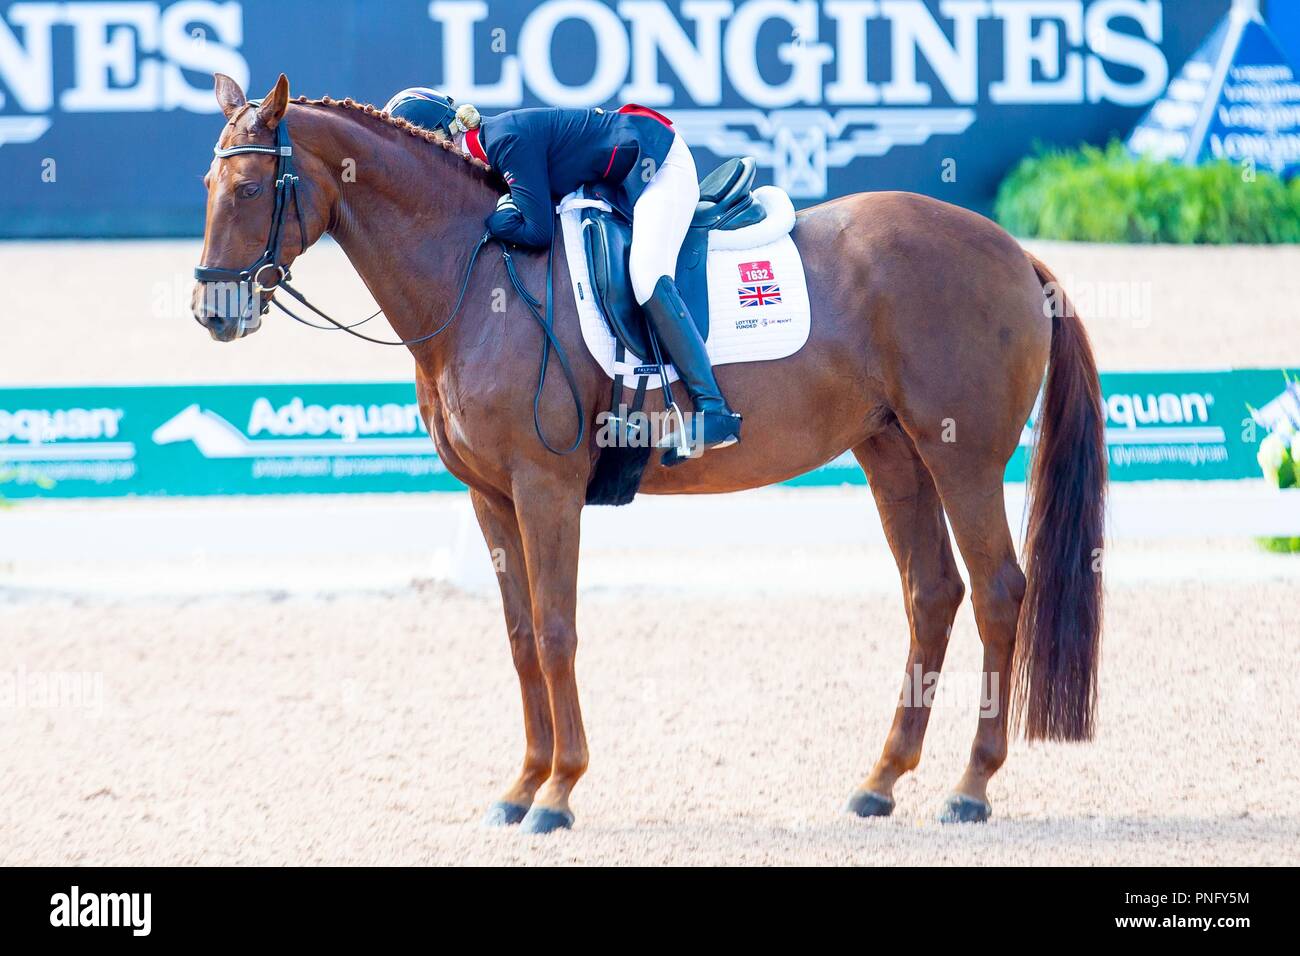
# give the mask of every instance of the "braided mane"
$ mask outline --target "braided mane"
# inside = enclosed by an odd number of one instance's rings
[[[450,155],[464,162],[478,175],[499,190],[504,190],[505,184],[499,174],[484,162],[457,148],[450,139],[415,125],[404,119],[394,116],[371,104],[361,103],[351,98],[337,99],[327,96],[312,100],[304,96],[299,96],[290,101],[299,105],[324,107],[345,110],[366,116],[439,148]]]

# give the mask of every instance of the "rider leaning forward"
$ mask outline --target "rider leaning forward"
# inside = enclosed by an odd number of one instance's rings
[[[509,188],[487,220],[488,231],[502,240],[532,248],[546,248],[552,241],[555,201],[586,185],[616,208],[631,210],[632,232],[629,269],[634,295],[670,356],[695,406],[697,429],[690,442],[697,447],[718,448],[738,442],[741,417],[730,409],[715,379],[705,346],[674,281],[676,262],[699,198],[697,171],[688,146],[666,117],[644,106],[626,105],[615,111],[556,108],[518,109],[483,118],[472,104],[456,107],[452,98],[428,88],[410,88],[395,95],[384,108],[392,115],[451,138],[457,147],[499,171]]]

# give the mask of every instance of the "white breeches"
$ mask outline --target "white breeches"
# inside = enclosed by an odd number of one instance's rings
[[[633,207],[632,234],[629,262],[630,281],[638,304],[644,304],[650,297],[659,279],[664,276],[672,278],[675,274],[677,259],[699,199],[698,175],[691,152],[681,136],[677,135],[663,163],[649,182]]]

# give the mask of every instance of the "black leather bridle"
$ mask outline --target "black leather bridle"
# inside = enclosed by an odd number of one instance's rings
[[[455,304],[446,320],[434,331],[410,340],[380,340],[354,330],[382,313],[382,309],[367,318],[350,325],[342,324],[310,303],[290,283],[291,273],[281,259],[285,220],[291,207],[298,226],[300,252],[307,249],[306,231],[298,191],[299,177],[294,173],[292,144],[286,117],[277,126],[275,146],[245,144],[223,148],[214,146],[214,155],[220,158],[249,154],[276,155],[274,207],[268,239],[262,255],[247,268],[238,270],[204,266],[195,267],[194,276],[200,282],[237,283],[241,296],[239,330],[242,336],[253,313],[253,304],[265,290],[272,293],[260,306],[258,317],[267,313],[272,304],[296,321],[313,328],[344,332],[368,342],[389,346],[412,346],[428,341],[443,333],[460,313],[479,254],[494,237],[486,231],[472,251]],[[544,334],[538,385],[533,405],[535,431],[548,452],[567,454],[577,449],[585,436],[586,417],[577,380],[566,353],[553,331],[554,307],[553,298],[554,236],[547,257],[545,305],[530,294],[518,275],[508,246],[499,240],[509,279]],[[572,396],[579,425],[573,443],[563,450],[553,447],[543,433],[540,420],[540,406],[551,349],[554,349]],[[274,297],[280,289],[330,324],[324,326],[305,320]],[[269,269],[275,273],[270,285],[261,283],[261,276]],[[245,308],[244,296],[251,305]],[[255,107],[259,101],[248,101]]]
[[[199,282],[234,283],[239,291],[240,313],[240,335],[244,334],[253,315],[252,303],[260,302],[259,317],[266,314],[272,304],[294,320],[309,327],[325,331],[344,331],[371,343],[392,346],[409,346],[430,340],[446,329],[459,310],[478,253],[490,238],[486,235],[474,251],[455,309],[447,321],[432,333],[410,340],[385,341],[352,331],[382,314],[382,309],[355,323],[344,325],[316,307],[291,284],[291,273],[281,257],[286,218],[291,208],[298,227],[300,252],[307,248],[305,225],[298,190],[299,178],[294,171],[293,148],[288,129],[288,121],[286,117],[277,125],[275,146],[244,144],[225,148],[214,146],[214,155],[220,158],[251,154],[274,155],[277,159],[274,183],[274,204],[267,242],[260,257],[247,268],[237,270],[217,267],[199,266],[193,272]],[[282,290],[329,324],[321,325],[305,319],[287,307],[275,297],[275,290]],[[264,283],[261,276],[271,269],[273,274],[269,283]],[[271,292],[265,301],[260,301],[262,293]],[[261,101],[250,100],[249,105],[256,107]]]
[[[252,315],[252,309],[244,305],[244,295],[250,304],[261,297],[263,291],[285,283],[291,277],[288,268],[282,263],[281,256],[287,212],[292,207],[297,222],[301,248],[306,248],[306,234],[298,192],[299,177],[294,172],[292,146],[286,120],[277,125],[275,146],[244,144],[224,148],[214,146],[214,155],[221,158],[250,154],[276,155],[274,208],[267,243],[261,256],[247,268],[239,270],[204,266],[195,267],[194,276],[201,282],[237,283],[241,294],[240,332]],[[259,316],[268,312],[271,299],[260,303]],[[260,280],[269,269],[275,274],[269,285]]]

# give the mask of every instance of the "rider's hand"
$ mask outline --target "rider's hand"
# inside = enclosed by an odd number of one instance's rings
[[[489,232],[500,237],[505,230],[501,229],[503,224],[514,224],[521,218],[519,209],[509,192],[499,197],[494,213],[487,218],[486,223]],[[508,239],[512,237],[504,236]]]
[[[535,197],[522,190],[518,203],[512,191],[500,197],[493,212],[486,220],[486,227],[492,235],[507,242],[528,248],[538,249],[547,247],[551,239],[550,224],[543,216],[548,207],[540,206]],[[536,211],[536,221],[529,223],[526,212],[529,208]]]

